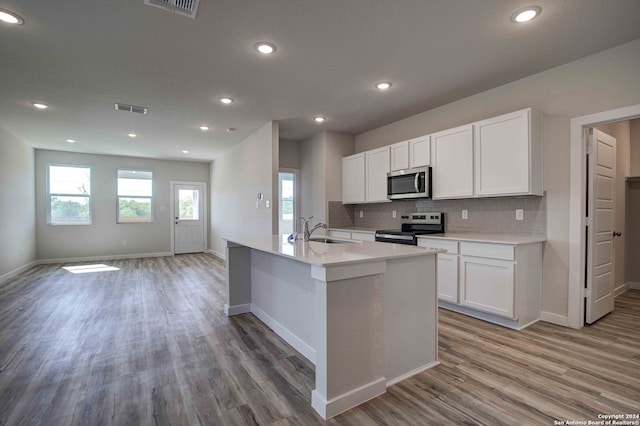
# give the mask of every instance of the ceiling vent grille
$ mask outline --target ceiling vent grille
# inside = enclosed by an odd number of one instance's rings
[[[144,4],[151,6],[157,7],[189,17],[194,18],[196,17],[197,10],[198,8],[199,0],[144,0]]]
[[[147,114],[148,110],[146,107],[137,106],[129,105],[125,104],[115,103],[115,109],[119,111],[131,112],[136,113],[143,114]]]

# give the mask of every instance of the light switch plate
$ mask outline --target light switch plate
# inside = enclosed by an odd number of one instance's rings
[[[397,214],[396,215],[396,210],[393,210],[392,213],[392,218],[396,218]]]
[[[464,209],[466,210],[462,210],[462,219],[467,220],[468,218],[468,210]]]
[[[524,210],[522,209],[516,209],[516,220],[520,220],[518,221],[524,220]]]
[[[363,218],[363,211],[359,211],[359,217],[362,218]]]

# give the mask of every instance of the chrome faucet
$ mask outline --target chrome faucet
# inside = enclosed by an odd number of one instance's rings
[[[304,222],[303,229],[303,241],[309,241],[310,238],[312,234],[316,229],[321,228],[326,229],[327,225],[323,223],[318,223],[310,229],[309,228],[309,223],[313,217],[314,216],[312,216],[307,219],[303,218],[305,217],[300,217],[296,220],[298,221],[302,220]]]

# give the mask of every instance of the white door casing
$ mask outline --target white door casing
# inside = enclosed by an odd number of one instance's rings
[[[586,282],[586,308],[585,319],[586,323],[592,323],[613,310],[614,304],[614,275],[613,242],[615,226],[615,210],[616,150],[616,139],[596,129],[591,129],[589,134],[591,150],[589,157],[589,171],[587,216],[592,224],[588,227],[587,236],[587,266],[588,270]]]
[[[177,183],[172,185],[173,200],[174,244],[174,254],[204,252],[205,248],[205,205],[206,201],[205,192],[205,188],[203,184]]]

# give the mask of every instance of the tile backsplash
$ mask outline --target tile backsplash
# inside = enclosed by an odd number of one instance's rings
[[[402,222],[401,215],[412,212],[445,212],[445,231],[450,232],[508,232],[542,234],[546,234],[546,198],[534,196],[516,197],[484,198],[450,200],[398,200],[387,203],[383,203],[352,205],[344,205],[339,201],[329,201],[329,227],[362,227],[378,229],[392,229],[399,228]],[[522,209],[524,213],[524,220],[516,220],[516,209]],[[468,210],[468,219],[462,219],[462,210]],[[396,211],[396,218],[391,217],[394,210]]]

